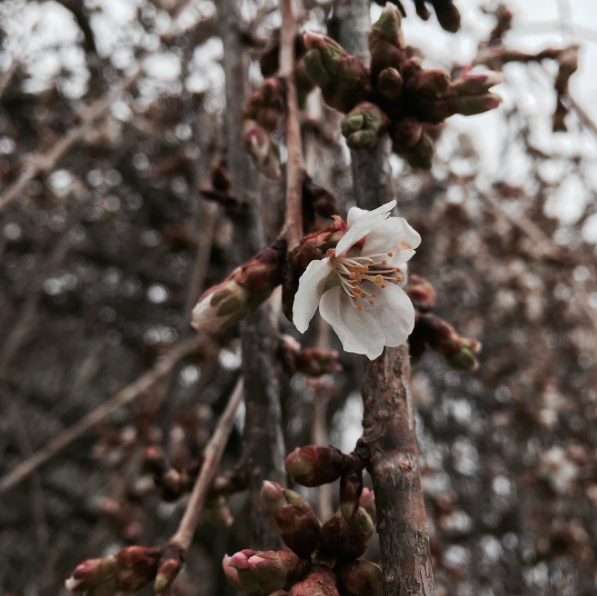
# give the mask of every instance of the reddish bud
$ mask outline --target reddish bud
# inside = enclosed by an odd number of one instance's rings
[[[285,462],[285,468],[292,479],[303,486],[313,487],[332,482],[338,479],[343,471],[345,460],[345,456],[337,449],[330,447],[326,447],[313,445],[309,445],[304,447],[295,449],[292,453],[287,456]]]
[[[309,563],[301,559],[294,553],[287,551],[258,551],[244,550],[234,555],[230,558],[225,558],[225,571],[228,577],[232,579],[233,585],[240,584],[244,590],[262,594],[269,594],[275,591],[288,588],[306,574],[309,568]],[[237,573],[236,577],[230,570],[235,569]]]
[[[433,5],[439,22],[443,29],[452,33],[456,33],[459,30],[461,22],[461,17],[457,7],[453,4],[452,0],[431,0]]]
[[[325,568],[319,568],[310,572],[306,578],[292,586],[288,596],[339,596],[334,573],[330,570]]]
[[[371,561],[363,560],[357,560],[349,563],[338,566],[335,570],[339,583],[343,590],[352,596],[383,596],[383,577],[380,567]]]
[[[396,68],[388,67],[381,71],[377,79],[377,89],[381,95],[387,99],[395,101],[399,98],[402,93],[404,81],[402,76]]]
[[[319,538],[320,526],[319,521],[308,502],[295,492],[285,488],[274,482],[265,481],[262,488],[261,495],[269,515],[270,525],[282,538],[289,548],[304,558],[308,558],[315,548]]]
[[[451,79],[449,73],[440,69],[428,69],[419,71],[416,76],[407,81],[410,93],[415,93],[418,98],[422,98],[432,99],[445,97],[450,89]]]
[[[341,561],[356,559],[364,553],[371,540],[374,528],[372,519],[363,507],[359,507],[355,515],[347,522],[339,513],[328,520],[321,528],[321,537],[318,547],[318,555],[325,559],[329,559]]]

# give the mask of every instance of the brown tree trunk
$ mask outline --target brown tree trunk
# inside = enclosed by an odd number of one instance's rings
[[[253,542],[255,547],[263,549],[279,548],[279,537],[269,526],[260,496],[262,482],[267,479],[285,483],[284,460],[285,452],[281,424],[280,389],[277,368],[278,329],[270,300],[241,324],[241,338],[246,411],[244,439],[251,499]],[[251,206],[245,219],[235,221],[235,243],[237,250],[236,260],[240,264],[265,245],[266,241],[260,209],[260,179],[244,147],[242,115],[244,102],[248,94],[248,61],[247,48],[243,46],[237,0],[217,0],[219,33],[223,41],[227,107],[225,117],[228,169],[231,179],[231,189],[233,196],[244,200]]]
[[[362,445],[366,446],[376,499],[385,596],[433,596],[435,592],[424,500],[421,483],[413,403],[409,387],[410,361],[408,344],[395,348],[386,348],[381,356],[373,362],[366,361],[363,388],[364,413],[363,422],[364,430]],[[370,151],[352,152],[353,186],[358,205],[362,208],[372,209],[393,199],[389,163],[390,141],[386,138]],[[368,63],[367,33],[370,29],[369,4],[366,0],[337,0],[336,13],[339,23],[339,42],[351,53]]]

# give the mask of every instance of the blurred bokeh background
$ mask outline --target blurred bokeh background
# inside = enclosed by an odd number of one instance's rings
[[[438,134],[437,158],[431,171],[413,170],[395,155],[391,164],[401,212],[424,237],[410,270],[428,278],[438,291],[438,311],[464,335],[483,342],[478,372],[454,371],[434,352],[413,366],[413,385],[438,596],[589,596],[597,592],[597,282],[595,266],[597,235],[597,78],[597,3],[593,0],[511,0],[512,25],[493,45],[528,53],[580,44],[579,70],[570,79],[565,131],[554,132],[556,60],[516,62],[503,66],[505,82],[495,89],[505,99],[500,109],[475,117],[454,116]],[[187,313],[200,290],[218,282],[234,265],[230,216],[201,195],[223,153],[224,74],[215,3],[205,0],[90,0],[32,1],[4,0],[0,5],[0,391],[0,469],[3,474],[152,367],[167,348],[190,336]],[[205,337],[197,348],[135,402],[78,439],[0,499],[0,590],[7,594],[32,596],[61,593],[64,578],[81,559],[111,552],[127,544],[159,544],[168,538],[181,513],[182,503],[163,503],[143,467],[143,449],[169,436],[173,464],[182,465],[199,455],[238,375],[242,355],[234,329],[218,338]],[[358,359],[342,353],[343,371],[314,382],[298,374],[284,380],[282,396],[287,449],[311,441],[314,404],[326,402],[330,442],[350,452],[361,433]],[[487,47],[500,10],[496,1],[459,0],[463,26],[456,35],[443,31],[434,19],[421,22],[406,0],[405,39],[422,53],[426,65],[450,70],[469,64]],[[247,545],[246,494],[231,497],[232,526],[205,519],[176,592],[201,596],[231,593],[220,572],[221,555]],[[313,101],[320,121],[305,128],[315,149],[307,163],[311,177],[337,195],[344,211],[352,205],[349,156],[334,115]],[[261,82],[257,58],[281,19],[275,0],[239,0],[252,86]],[[334,2],[306,0],[303,27],[325,32]],[[242,412],[223,464],[232,467],[241,452]]]

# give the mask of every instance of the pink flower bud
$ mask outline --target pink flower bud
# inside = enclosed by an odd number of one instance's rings
[[[231,582],[240,583],[245,590],[262,594],[266,594],[289,587],[306,573],[309,567],[309,563],[301,559],[295,554],[288,551],[253,551],[245,550],[224,561],[227,577],[231,578]],[[237,578],[226,568],[227,567],[237,570]]]

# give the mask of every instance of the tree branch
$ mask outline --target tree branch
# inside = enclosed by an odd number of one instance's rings
[[[408,344],[395,348],[386,348],[382,356],[370,363],[366,360],[363,388],[364,415],[363,419],[364,433],[359,446],[368,457],[375,492],[385,596],[434,596],[435,592],[425,508],[421,483],[413,404],[409,387],[410,363]],[[392,199],[389,159],[389,141],[387,137],[371,151],[352,152],[353,187],[360,208],[372,209]],[[366,0],[350,0],[337,3],[340,43],[351,53],[368,63],[367,33],[370,29],[369,4]]]
[[[291,0],[281,0],[282,20],[280,54],[280,75],[285,81],[285,96],[286,100],[285,121],[287,154],[286,175],[286,209],[285,220],[282,235],[287,240],[289,251],[297,246],[303,234],[302,225],[302,185],[304,170],[298,102],[296,90],[295,69],[296,62],[294,49],[297,26]]]
[[[246,406],[244,437],[251,502],[253,544],[260,549],[278,549],[280,537],[271,529],[260,495],[262,483],[267,479],[285,484],[284,458],[285,450],[281,424],[280,387],[278,376],[277,353],[279,341],[277,323],[271,299],[241,323],[241,341],[245,384]],[[226,104],[225,120],[228,170],[231,178],[231,194],[248,205],[247,217],[235,220],[235,235],[236,263],[242,263],[266,244],[266,236],[263,226],[260,195],[262,185],[245,149],[243,135],[243,107],[248,94],[248,50],[243,44],[240,18],[238,14],[238,3],[234,0],[219,0],[217,4],[218,12],[218,29],[224,45],[223,65],[226,77]]]

